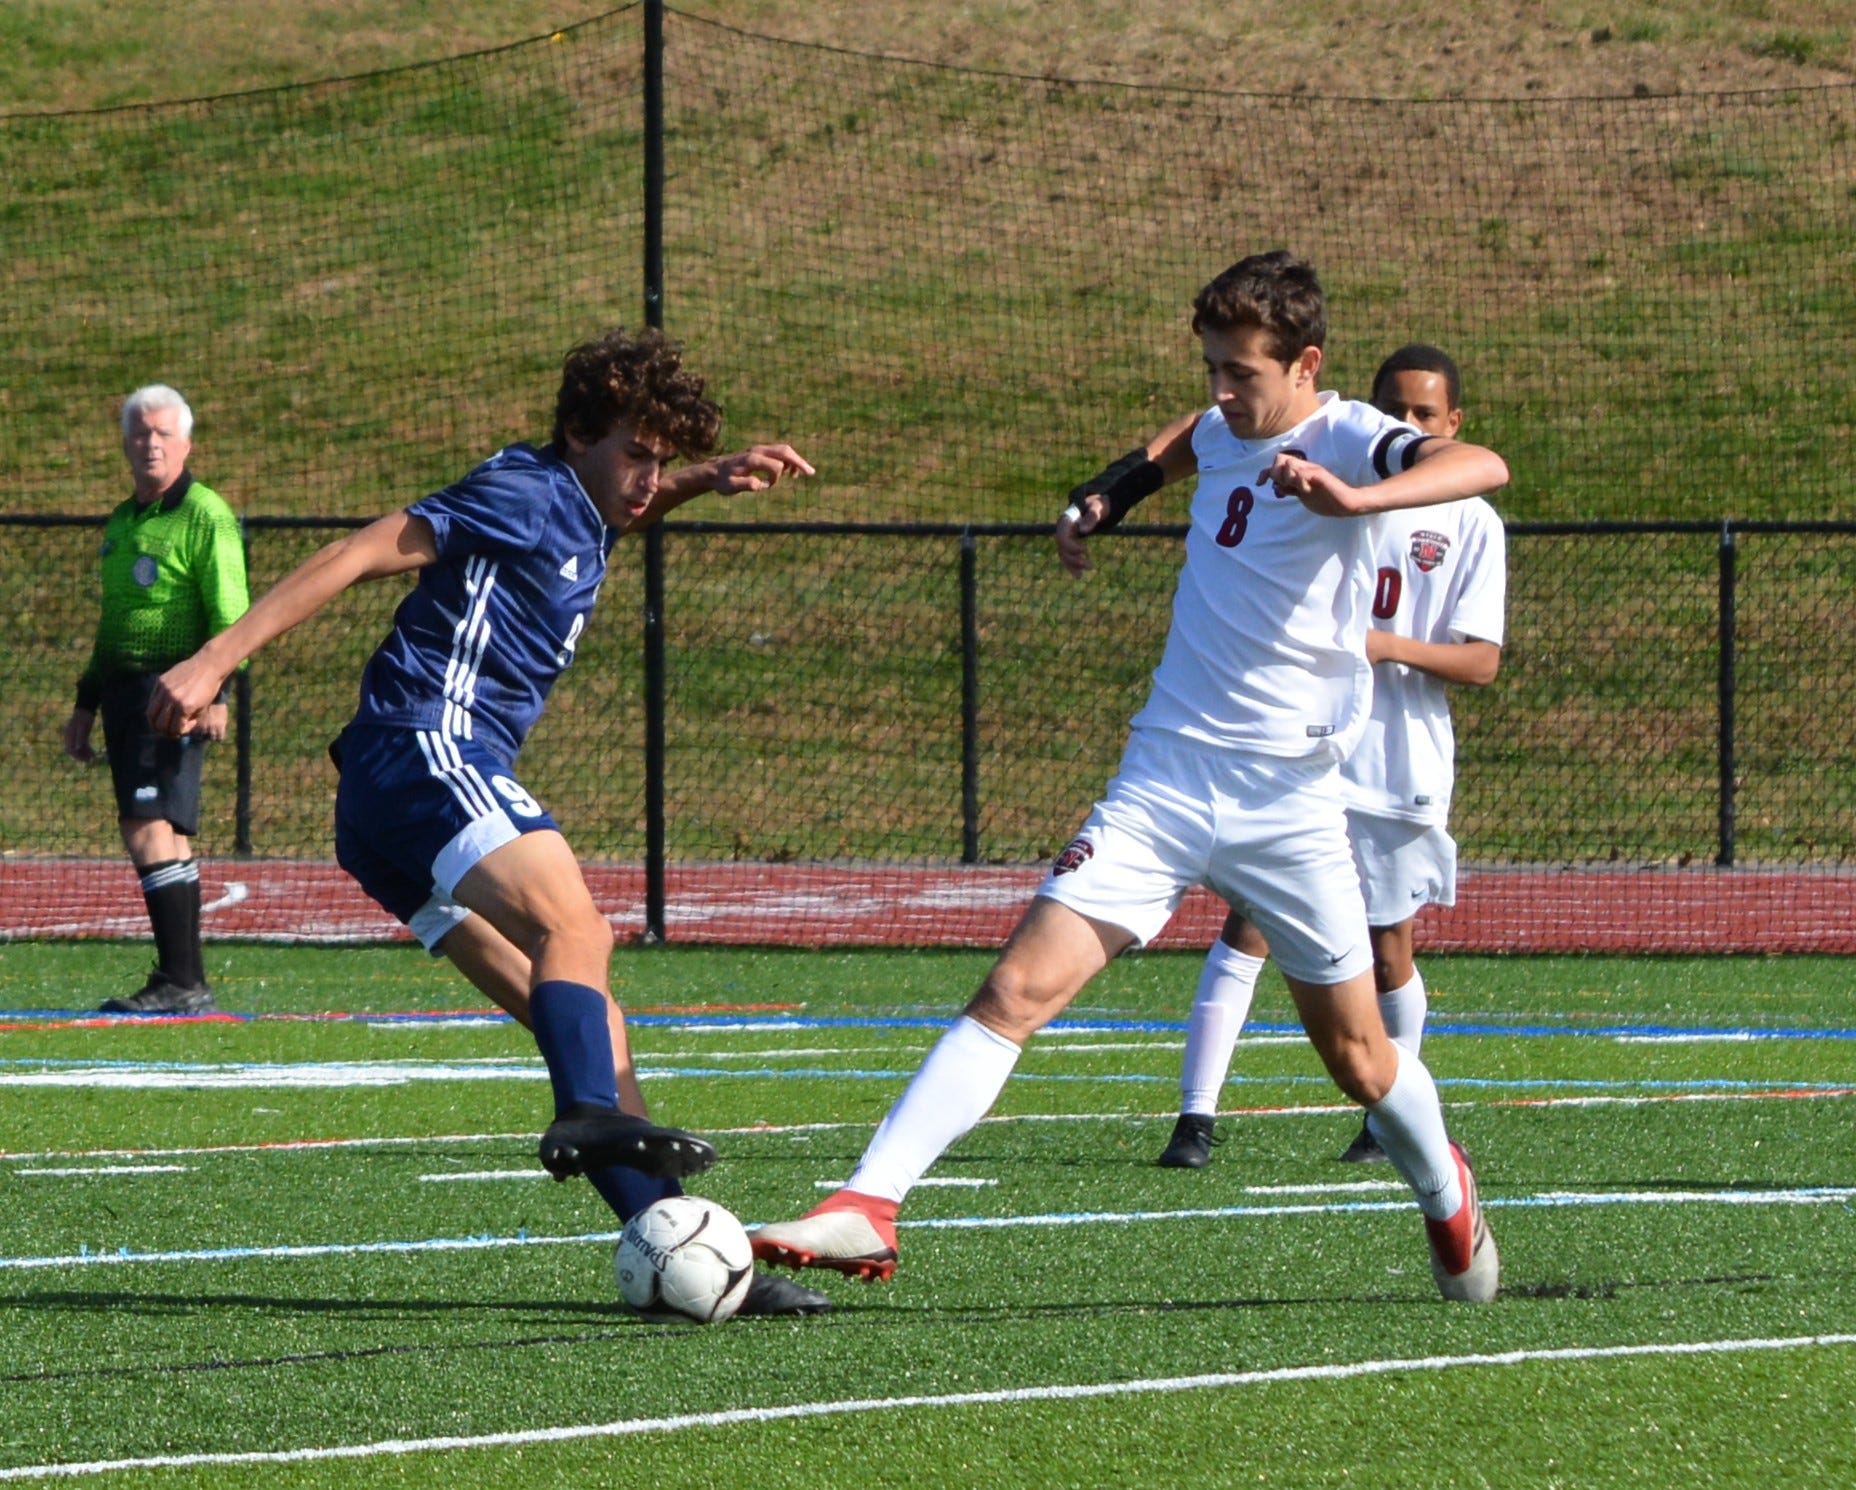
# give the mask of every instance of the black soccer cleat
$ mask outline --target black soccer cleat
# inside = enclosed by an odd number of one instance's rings
[[[1210,1161],[1212,1147],[1224,1141],[1214,1134],[1214,1119],[1205,1115],[1182,1113],[1178,1118],[1171,1139],[1156,1161],[1162,1167],[1195,1169],[1205,1167]]]
[[[1339,1162],[1358,1163],[1389,1163],[1389,1157],[1371,1130],[1369,1124],[1363,1121],[1360,1132],[1344,1152],[1339,1157]]]
[[[539,1142],[540,1163],[557,1181],[616,1164],[660,1178],[684,1178],[704,1172],[717,1160],[716,1148],[702,1137],[679,1129],[660,1127],[645,1119],[589,1104],[579,1104],[555,1119]]]
[[[778,1275],[757,1270],[736,1313],[736,1317],[799,1317],[826,1313],[833,1307],[830,1298],[825,1294]]]
[[[105,1000],[99,1007],[99,1012],[130,1014],[200,1014],[217,1012],[210,986],[203,982],[197,985],[184,985],[175,982],[159,969],[154,969],[142,989],[130,996]]]

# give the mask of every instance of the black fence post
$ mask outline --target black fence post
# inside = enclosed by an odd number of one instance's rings
[[[664,189],[664,6],[661,0],[645,0],[643,7],[643,192],[644,312],[647,325],[660,328],[664,325],[663,193]]]
[[[665,545],[661,522],[647,529],[644,536],[644,613],[645,813],[646,817],[644,941],[662,943],[667,937],[666,855],[665,646],[663,624]],[[664,9],[662,0],[644,0],[643,112],[644,199],[643,204],[644,314],[647,326],[662,328],[664,321],[663,197],[664,186]]]
[[[977,605],[977,544],[970,527],[961,532],[959,570],[961,647],[962,652],[961,723],[962,798],[962,863],[973,864],[979,862],[979,647]]]
[[[1724,868],[1735,863],[1736,796],[1735,719],[1736,671],[1736,598],[1737,564],[1736,536],[1731,519],[1721,524],[1718,555],[1719,567],[1719,592],[1718,615],[1719,641],[1718,709],[1719,725],[1719,844],[1716,863]]]
[[[251,832],[252,806],[252,729],[250,669],[248,665],[234,673],[232,687],[237,716],[234,737],[235,761],[235,829],[234,852],[248,857],[253,851]],[[250,537],[244,518],[240,517],[237,523],[247,574],[250,568]]]

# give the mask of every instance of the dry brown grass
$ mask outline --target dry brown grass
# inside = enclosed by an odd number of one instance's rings
[[[824,0],[798,7],[775,0],[692,0],[686,11],[781,37],[1028,74],[1196,84],[1217,89],[1404,97],[1559,97],[1745,89],[1848,81],[1856,69],[1856,20],[1848,6],[1778,0],[1675,0],[1671,3],[1519,3],[1467,5],[1460,0],[1419,0],[1394,7],[1357,0],[1150,0],[1132,5],[1111,0],[1068,0],[1060,6],[1021,0],[933,5]]]
[[[865,0],[687,0],[683,13],[791,40],[1030,75],[1181,84],[1225,90],[1410,98],[1534,98],[1755,89],[1845,82],[1856,75],[1856,15],[1848,4],[1809,0],[1602,0],[1466,5],[1460,0],[1416,0],[1394,8],[1358,0],[1177,0],[1067,0],[1061,5],[1014,0],[951,4]],[[13,34],[29,44],[0,48],[0,110],[74,108],[202,95],[356,73],[511,43],[607,12],[606,0],[459,0],[440,8],[408,0],[315,0],[294,6],[256,6],[237,0],[44,0],[0,23],[0,42]]]

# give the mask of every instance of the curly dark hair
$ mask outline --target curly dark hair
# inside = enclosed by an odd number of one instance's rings
[[[1223,271],[1201,290],[1194,301],[1191,328],[1196,335],[1207,330],[1228,331],[1258,326],[1269,334],[1271,355],[1287,367],[1306,347],[1322,348],[1327,330],[1324,293],[1312,264],[1285,249],[1248,256]]]
[[[616,327],[595,340],[580,344],[566,354],[555,410],[553,442],[563,448],[569,433],[589,444],[604,438],[619,421],[634,421],[639,435],[664,442],[685,458],[707,454],[717,446],[722,416],[719,406],[704,396],[704,380],[682,367],[682,347],[653,327],[634,333]]]

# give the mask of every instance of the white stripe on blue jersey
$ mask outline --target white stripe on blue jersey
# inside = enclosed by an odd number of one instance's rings
[[[414,503],[407,511],[431,524],[439,559],[424,569],[396,612],[393,629],[366,666],[355,723],[399,726],[476,740],[500,760],[512,762],[560,673],[567,666],[599,591],[616,531],[607,527],[571,469],[553,449],[516,445],[503,450],[452,486]]]

